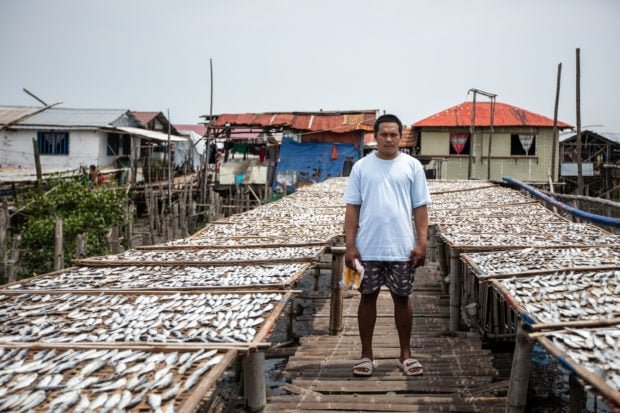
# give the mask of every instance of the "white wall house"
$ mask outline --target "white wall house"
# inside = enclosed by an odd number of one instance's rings
[[[94,165],[101,167],[114,165],[120,158],[129,160],[132,155],[138,159],[137,150],[142,139],[164,143],[168,137],[164,134],[139,128],[142,126],[129,110],[117,109],[91,109],[51,108],[38,112],[42,108],[32,108],[0,106],[0,166],[31,169],[35,167],[33,140],[35,140],[40,154],[42,170],[57,170],[76,169],[82,166]],[[181,139],[173,136],[172,142]]]

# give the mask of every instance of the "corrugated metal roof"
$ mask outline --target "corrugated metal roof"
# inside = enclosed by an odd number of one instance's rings
[[[582,131],[582,136],[586,134],[590,134],[599,136],[610,141],[614,143],[620,144],[620,133],[600,132],[595,132],[587,130]],[[576,139],[576,133],[571,134],[567,134],[559,138],[559,142],[564,142],[568,140]]]
[[[5,125],[9,123],[13,122],[23,117],[42,109],[41,107],[32,107],[10,106],[0,106],[0,125]]]
[[[401,140],[398,147],[410,147],[414,145],[415,141],[415,136],[413,130],[413,128],[403,125],[403,130]],[[367,147],[376,147],[376,141],[374,136],[374,132],[365,132],[364,135],[364,145]]]
[[[127,133],[162,142],[168,142],[168,134],[161,133],[161,132],[144,129],[139,128],[127,127],[118,127],[113,129]],[[170,142],[182,142],[188,140],[184,137],[181,137],[173,135],[170,135]]]
[[[273,127],[282,126],[302,131],[329,131],[337,133],[343,133],[360,130],[363,131],[372,131],[373,125],[376,118],[376,110],[365,110],[363,111],[331,112],[283,112],[235,114],[220,114],[216,120],[212,122],[212,126],[222,127],[229,123],[232,126],[258,126],[262,127],[275,126]]]
[[[600,132],[602,133],[597,133],[600,135],[613,142],[620,144],[620,133]]]
[[[135,126],[131,120],[126,116],[129,110],[119,109],[85,109],[63,108],[50,108],[50,109],[34,115],[19,123],[15,128],[26,127],[43,127],[47,126],[52,127],[94,127],[117,126]]]
[[[494,125],[497,127],[504,126],[508,127],[521,126],[548,127],[553,127],[553,119],[504,103],[495,102]],[[469,127],[471,123],[471,118],[473,102],[465,102],[430,116],[414,123],[413,127]],[[477,102],[476,106],[475,127],[488,127],[490,123],[490,112],[491,106],[490,102]],[[571,128],[572,126],[564,122],[558,121],[558,128]]]

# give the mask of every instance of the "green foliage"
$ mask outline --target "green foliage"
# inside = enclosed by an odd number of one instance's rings
[[[83,234],[86,238],[86,256],[101,255],[108,253],[106,235],[115,220],[122,225],[124,216],[123,210],[127,200],[124,189],[117,190],[105,186],[89,189],[88,181],[84,178],[49,181],[47,193],[32,190],[19,199],[19,206],[24,208],[22,214],[24,219],[19,231],[22,238],[20,264],[22,278],[51,271],[53,270],[54,254],[55,217],[63,219],[63,240],[65,264],[76,257],[76,235]]]

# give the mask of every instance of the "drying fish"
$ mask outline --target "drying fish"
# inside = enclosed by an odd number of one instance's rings
[[[617,317],[620,313],[620,297],[612,293],[616,286],[620,284],[620,270],[611,270],[613,271],[558,272],[526,278],[517,278],[500,280],[501,284],[507,289],[517,302],[541,322],[549,323],[580,320],[592,320]]]
[[[106,268],[108,275],[103,276],[103,268],[95,267],[84,267],[77,270],[69,270],[53,276],[43,276],[24,281],[12,290],[65,289],[92,289],[101,288],[120,289],[143,288],[171,288],[239,286],[264,285],[285,285],[290,283],[298,276],[304,273],[310,263],[282,263],[282,264],[238,265],[208,267],[190,266],[156,266],[116,267]],[[93,330],[99,320],[94,317],[89,317],[90,326],[85,323],[80,331],[87,333]],[[81,308],[77,307],[67,315],[70,319],[80,320],[83,315]],[[38,336],[46,335],[56,330],[52,325],[49,331],[38,332]],[[5,339],[2,341],[17,341]]]
[[[617,372],[620,371],[620,343],[615,339],[618,334],[618,327],[608,327],[605,328],[567,329],[550,333],[546,336],[553,342],[553,344],[563,351],[572,359],[583,368],[587,369],[605,381],[609,386],[617,391],[620,391],[620,381],[617,380],[618,376]]]
[[[205,341],[250,342],[254,336],[250,330],[244,329],[261,323],[265,312],[270,312],[283,297],[279,293],[254,293],[232,294],[197,294],[145,295],[128,297],[114,306],[115,313],[106,318],[93,316],[108,310],[116,296],[110,295],[93,296],[87,295],[71,295],[53,296],[48,300],[40,318],[55,326],[54,330],[49,332],[47,336],[39,336],[38,341],[57,342],[66,342],[82,336],[80,332],[84,326],[81,320],[93,319],[97,334],[90,334],[84,337],[84,341],[151,341],[162,335],[165,342],[181,342],[188,341],[188,333],[200,326],[206,327],[205,334],[198,334],[198,329],[192,336],[192,340]],[[20,298],[8,297],[0,301],[0,313],[12,311],[19,314],[21,305],[28,305],[36,295],[22,294]],[[12,322],[0,325],[0,335],[13,335],[30,322],[28,317],[7,316],[5,317]],[[81,360],[69,359],[51,367],[49,372],[58,374],[74,368]],[[86,373],[101,368],[101,363],[92,360],[86,369]],[[63,317],[63,310],[73,312],[76,318]],[[118,373],[122,372],[124,362],[114,363]],[[70,307],[64,306],[66,302],[80,304]],[[16,336],[16,342],[24,339]],[[231,334],[221,334],[227,330]],[[213,331],[217,332],[214,340]],[[232,338],[233,332],[237,338]]]
[[[486,253],[470,253],[463,256],[476,265],[478,275],[487,275],[513,273],[519,273],[529,271],[554,270],[582,268],[608,266],[620,266],[620,248],[610,248],[601,247],[597,248],[544,248],[536,249],[532,248]]]

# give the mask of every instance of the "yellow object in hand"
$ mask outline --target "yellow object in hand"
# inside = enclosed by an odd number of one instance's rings
[[[364,277],[364,269],[357,258],[354,262],[355,268],[353,269],[349,267],[345,264],[342,277],[342,284],[347,288],[353,287],[358,290]]]

